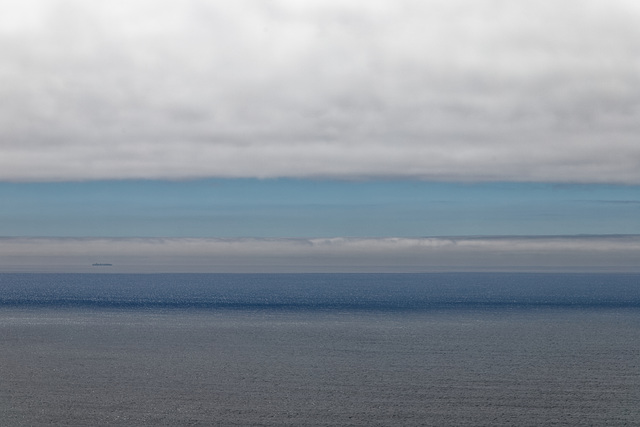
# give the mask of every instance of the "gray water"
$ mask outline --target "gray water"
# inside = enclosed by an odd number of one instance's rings
[[[0,275],[0,425],[240,425],[342,426],[347,425],[640,425],[640,275],[450,275]]]

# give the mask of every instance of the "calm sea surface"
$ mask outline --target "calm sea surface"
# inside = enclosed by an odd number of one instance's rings
[[[320,426],[509,425],[526,426],[555,425],[640,426],[640,275],[520,274],[464,274],[172,274],[150,275],[102,274],[0,274],[0,425],[123,425]]]

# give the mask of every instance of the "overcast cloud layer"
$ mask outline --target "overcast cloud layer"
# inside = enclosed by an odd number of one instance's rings
[[[487,180],[640,183],[640,2],[629,0],[592,1],[580,0],[522,2],[493,0],[295,1],[212,1],[118,0],[101,2],[45,0],[2,1],[0,21],[0,180],[16,181],[127,178],[266,177],[324,177],[343,178],[398,177],[445,180]]]
[[[132,238],[0,238],[0,272],[151,272],[155,273],[168,272],[420,272],[443,271],[523,271],[640,272],[640,235],[620,236],[420,238],[345,238],[287,239]],[[113,266],[92,266],[93,263],[109,263]]]

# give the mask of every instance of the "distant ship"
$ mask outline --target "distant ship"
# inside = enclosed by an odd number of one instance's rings
[[[111,266],[114,264],[108,263],[93,263],[92,266]]]

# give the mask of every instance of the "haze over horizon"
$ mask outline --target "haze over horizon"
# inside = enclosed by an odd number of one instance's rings
[[[520,3],[496,0],[416,1],[210,1],[120,0],[98,3],[75,0],[7,0],[0,21],[0,223],[1,271],[85,265],[79,251],[98,257],[138,251],[140,266],[163,245],[164,257],[156,258],[149,270],[170,263],[169,253],[183,264],[196,246],[203,252],[196,270],[223,259],[227,269],[273,269],[288,259],[295,263],[298,249],[310,269],[375,270],[385,258],[390,270],[493,268],[523,270],[568,268],[635,271],[640,263],[640,142],[640,4],[629,0]]]

